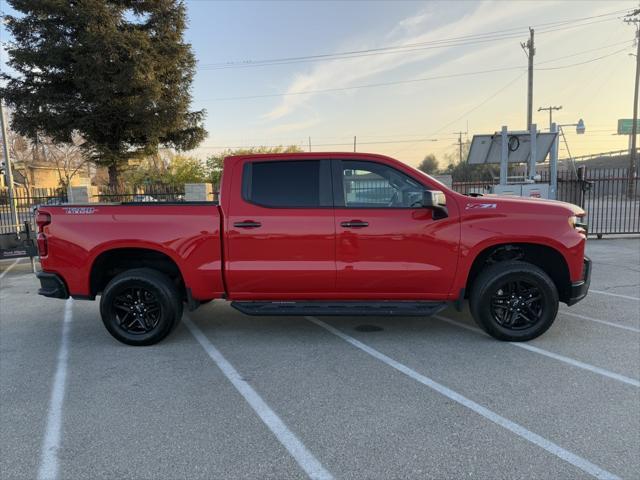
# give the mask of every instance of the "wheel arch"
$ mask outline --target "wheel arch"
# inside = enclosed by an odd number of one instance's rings
[[[476,255],[469,270],[465,284],[465,296],[468,297],[476,278],[485,266],[503,261],[514,260],[519,260],[530,263],[539,267],[551,278],[557,289],[560,301],[567,302],[570,296],[571,283],[569,266],[565,257],[558,249],[550,246],[536,243],[520,242],[505,242],[487,246]]]
[[[94,297],[102,292],[111,279],[123,271],[139,268],[149,268],[167,275],[173,282],[182,298],[186,298],[186,290],[184,276],[177,263],[171,256],[166,253],[156,249],[144,247],[138,247],[120,246],[102,251],[95,257],[92,263],[89,276],[89,288],[90,296]]]

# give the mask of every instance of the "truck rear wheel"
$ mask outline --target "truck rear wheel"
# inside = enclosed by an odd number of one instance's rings
[[[182,314],[182,303],[175,286],[167,276],[155,270],[147,268],[138,268],[126,271],[113,278],[106,287],[101,297],[100,308],[103,323],[111,335],[119,341],[129,345],[139,346],[155,344],[165,338],[180,319]]]
[[[537,337],[546,331],[553,323],[557,315],[559,299],[557,289],[551,278],[539,267],[525,262],[515,261],[507,261],[491,265],[482,271],[474,282],[470,296],[470,307],[474,320],[489,334],[497,339],[507,341],[526,341]]]

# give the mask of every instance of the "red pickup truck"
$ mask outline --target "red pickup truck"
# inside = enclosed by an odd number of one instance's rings
[[[148,345],[162,340],[181,319],[184,303],[190,310],[213,299],[228,299],[233,307],[249,315],[429,315],[444,309],[452,301],[459,309],[468,297],[473,317],[482,328],[499,340],[525,341],[536,337],[548,329],[556,317],[559,300],[571,306],[588,294],[591,261],[584,255],[586,232],[581,221],[586,212],[576,206],[560,202],[496,196],[467,196],[456,193],[429,176],[389,157],[372,154],[350,153],[297,153],[293,154],[235,156],[225,159],[219,203],[132,203],[41,206],[37,214],[39,253],[42,267],[39,293],[49,297],[94,299],[101,294],[100,309],[104,325],[115,338],[130,345]]]

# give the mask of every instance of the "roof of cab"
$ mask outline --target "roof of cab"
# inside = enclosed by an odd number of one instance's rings
[[[374,153],[352,152],[290,152],[286,153],[266,153],[254,154],[232,155],[225,158],[228,159],[284,159],[316,159],[320,158],[339,159],[347,158],[350,159],[379,159],[396,160],[392,158],[384,155]]]

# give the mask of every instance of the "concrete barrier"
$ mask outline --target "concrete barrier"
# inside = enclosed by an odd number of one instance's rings
[[[189,202],[204,201],[213,201],[213,188],[212,184],[208,183],[186,183],[185,186],[185,201]]]
[[[68,202],[71,203],[93,203],[98,202],[98,190],[96,186],[86,185],[80,186],[69,186],[67,190]]]

